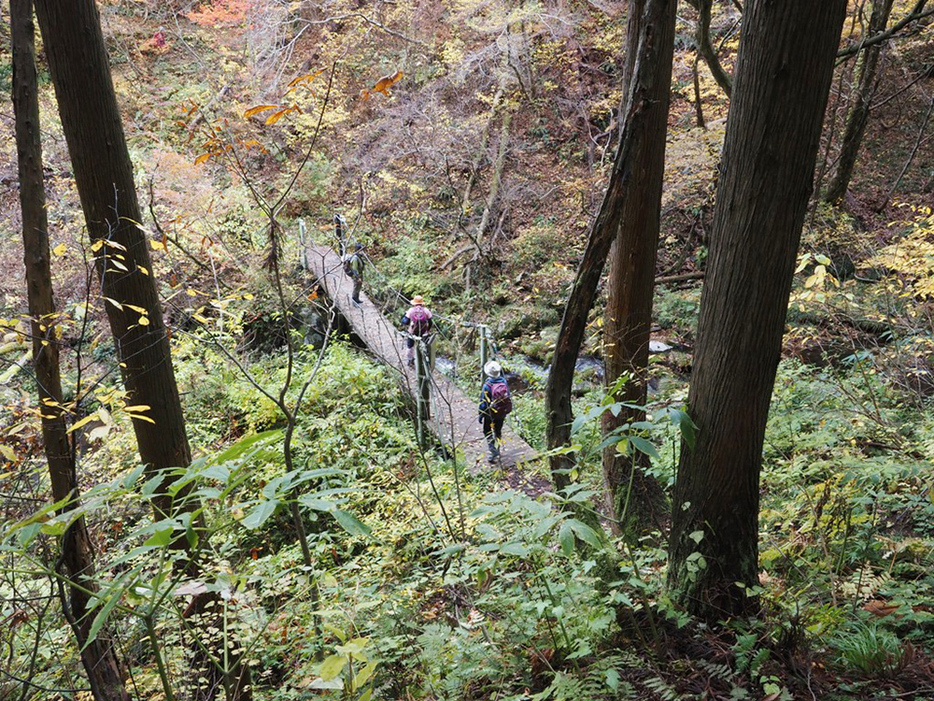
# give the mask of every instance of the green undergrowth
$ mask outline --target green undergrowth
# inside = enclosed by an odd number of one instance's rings
[[[708,629],[674,610],[666,599],[664,534],[654,533],[640,541],[614,540],[584,516],[602,501],[600,414],[613,406],[601,388],[584,388],[576,399],[573,438],[580,457],[568,492],[533,497],[507,489],[493,470],[471,475],[433,451],[418,450],[408,403],[390,372],[340,338],[322,353],[293,332],[297,350],[292,386],[284,394],[289,407],[299,403],[289,471],[282,452],[286,421],[274,404],[286,375],[285,351],[248,352],[235,342],[256,311],[242,300],[226,306],[225,319],[175,336],[175,362],[196,460],[162,486],[133,463],[128,411],[116,389],[102,386],[91,406],[99,420],[81,431],[89,446],[80,467],[86,485],[84,514],[96,536],[100,594],[94,599],[95,630],[113,630],[126,650],[138,689],[148,694],[191,694],[199,679],[189,673],[185,645],[211,643],[182,614],[193,592],[215,592],[221,624],[212,626],[251,666],[256,698],[581,699],[702,698],[701,680],[723,698],[806,698],[807,686],[794,670],[812,664],[812,685],[828,699],[856,698],[879,690],[912,688],[934,639],[934,616],[929,603],[934,566],[934,508],[930,488],[934,417],[923,398],[905,394],[873,352],[858,352],[839,364],[809,365],[791,358],[781,362],[765,443],[761,495],[760,586],[749,592],[763,603],[759,618]],[[9,636],[11,673],[34,666],[36,683],[55,689],[79,670],[73,642],[51,623],[57,614],[49,577],[54,565],[54,539],[71,517],[24,507],[7,513],[0,552],[17,575],[0,580],[7,601],[29,591],[52,602],[44,614]],[[650,397],[645,420],[620,431],[610,443],[628,455],[649,454],[652,475],[670,489],[685,429],[686,383],[666,363],[655,361],[652,372],[662,380]],[[521,382],[511,422],[537,449],[543,449],[542,375],[534,363],[506,361]],[[161,519],[152,517],[151,500],[164,488],[185,498],[188,509]],[[48,488],[41,461],[24,461],[37,494]],[[670,311],[695,304],[695,292],[671,293],[664,304]],[[185,575],[182,542],[197,549],[201,571]],[[457,372],[468,392],[479,369],[464,359]],[[309,546],[310,564],[304,562],[298,522]],[[672,311],[673,326],[686,322]]]
[[[761,522],[761,618],[717,633],[729,650],[726,658],[677,652],[703,643],[708,634],[669,608],[664,589],[665,553],[656,536],[641,543],[615,542],[574,515],[600,499],[598,416],[606,401],[596,389],[578,400],[574,438],[580,445],[580,469],[568,493],[534,498],[502,488],[493,472],[472,477],[434,453],[418,451],[406,403],[390,374],[343,341],[332,343],[321,358],[313,347],[300,347],[296,365],[298,383],[312,378],[302,399],[293,445],[293,471],[287,473],[282,457],[283,419],[256,385],[270,391],[280,386],[285,372],[282,354],[250,357],[251,381],[214,345],[192,333],[180,341],[177,371],[199,459],[173,476],[170,491],[189,485],[188,499],[201,524],[184,514],[153,520],[149,504],[159,487],[138,468],[98,465],[120,452],[101,445],[85,460],[101,484],[86,491],[86,515],[100,542],[96,622],[106,623],[134,653],[131,661],[139,688],[162,693],[154,659],[161,656],[171,689],[191,691],[183,642],[196,634],[182,616],[184,598],[202,590],[218,592],[225,634],[251,667],[258,699],[353,698],[542,699],[697,698],[687,680],[700,676],[732,698],[797,698],[802,687],[781,660],[814,656],[857,691],[828,693],[826,699],[897,682],[923,661],[934,627],[929,609],[934,521],[928,470],[934,420],[903,403],[881,376],[852,367],[830,372],[789,361],[781,365],[766,443]],[[68,520],[45,509],[42,516],[9,521],[4,527],[3,552],[21,573],[2,587],[47,591],[51,539]],[[649,402],[647,421],[620,435],[619,450],[649,452],[655,477],[671,485],[682,429],[670,414],[684,403],[683,387],[672,385]],[[68,637],[36,623],[43,655],[58,645],[59,661],[39,656],[36,679],[52,687],[78,663]],[[516,399],[515,422],[531,435],[539,434],[544,420],[535,382]],[[170,545],[182,538],[198,548],[203,570],[195,577],[178,574],[183,553]],[[292,511],[298,507],[313,563],[305,566]],[[14,637],[11,660],[26,662],[31,650],[27,637]],[[106,444],[119,446],[127,428],[117,419]],[[148,621],[160,632],[157,646],[145,634]],[[122,513],[121,528],[113,527],[113,513]],[[608,571],[604,552],[617,553]]]

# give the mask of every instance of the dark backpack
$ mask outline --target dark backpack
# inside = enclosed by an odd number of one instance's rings
[[[422,336],[429,333],[431,325],[431,318],[429,312],[423,307],[418,306],[411,309],[408,314],[410,325],[410,333],[415,336]]]
[[[490,395],[490,408],[492,413],[504,416],[512,411],[512,402],[509,388],[507,382],[498,382],[493,384]]]
[[[351,277],[355,277],[358,276],[362,269],[362,264],[363,262],[358,253],[353,253],[345,256],[343,264],[345,274]]]

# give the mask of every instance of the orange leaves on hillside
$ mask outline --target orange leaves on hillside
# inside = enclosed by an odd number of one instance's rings
[[[241,25],[245,22],[249,8],[250,0],[211,0],[201,4],[197,10],[186,13],[186,17],[193,22],[201,26],[208,27],[224,26],[228,27]]]
[[[362,90],[359,95],[363,100],[367,100],[372,93],[381,93],[388,97],[389,95],[388,89],[401,80],[404,74],[400,69],[396,73],[379,78],[372,88]]]
[[[299,111],[299,107],[295,105],[284,107],[277,105],[261,105],[250,108],[244,112],[244,117],[247,119],[259,113],[266,111],[275,110],[273,113],[266,117],[265,124],[270,125],[274,124],[278,121],[285,115],[293,111]]]

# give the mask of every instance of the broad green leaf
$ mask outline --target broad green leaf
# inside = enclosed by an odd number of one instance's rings
[[[338,524],[352,535],[356,535],[369,536],[371,533],[371,529],[347,511],[335,508],[331,512]]]
[[[601,544],[599,535],[589,526],[576,519],[569,519],[566,523],[576,536],[593,547],[600,547]]]
[[[202,476],[206,479],[214,479],[226,483],[230,476],[230,468],[225,464],[212,464],[205,469],[202,473]]]
[[[660,460],[661,458],[653,444],[647,440],[638,436],[630,436],[629,441],[635,449],[651,457],[656,460]]]
[[[144,547],[148,546],[163,547],[171,544],[174,527],[166,527],[158,530],[148,539],[143,544]]]
[[[43,524],[37,521],[24,526],[19,532],[17,536],[19,544],[23,548],[27,547],[41,530]]]
[[[377,662],[371,661],[359,672],[355,675],[353,680],[352,689],[356,690],[362,687],[372,676],[377,666]]]
[[[128,473],[123,480],[123,487],[127,489],[131,488],[138,480],[142,475],[145,469],[145,465],[139,465]]]
[[[230,446],[214,459],[214,463],[220,464],[234,460],[239,458],[251,448],[264,441],[271,441],[283,434],[283,429],[274,429],[245,437]]]
[[[618,434],[611,434],[598,445],[595,452],[601,453],[606,448],[610,446],[615,445],[626,439]]]
[[[560,519],[556,516],[549,516],[540,520],[536,526],[535,531],[535,535],[538,539],[542,537],[551,530]]]
[[[687,413],[682,410],[671,410],[670,415],[671,420],[679,429],[683,438],[689,449],[693,450],[695,442],[697,427]]]
[[[573,554],[575,547],[575,538],[569,522],[565,521],[560,527],[558,536],[561,548],[564,555],[569,557]]]
[[[59,536],[63,534],[68,525],[68,523],[63,518],[56,517],[41,525],[42,534],[53,536]]]
[[[249,530],[253,530],[260,527],[267,519],[273,515],[280,502],[276,499],[260,501],[246,516],[242,521],[243,526]]]
[[[335,502],[318,498],[313,494],[305,494],[298,497],[298,502],[310,509],[318,511],[331,511],[335,506]]]
[[[530,550],[523,544],[516,542],[511,542],[503,545],[499,548],[499,553],[506,555],[513,555],[521,557],[527,556]]]
[[[368,638],[362,638],[358,637],[350,640],[345,644],[336,646],[336,650],[342,655],[351,656],[355,659],[361,660],[362,659],[361,655],[369,640]]]
[[[95,640],[98,634],[112,611],[119,602],[122,592],[114,591],[104,605],[98,612],[95,617],[88,632],[88,636],[87,640],[82,648],[82,651]]]
[[[329,681],[339,676],[347,662],[348,658],[342,655],[330,655],[322,662],[319,670],[319,674],[324,681]]]
[[[140,490],[140,494],[145,498],[149,498],[154,495],[164,479],[164,475],[157,475],[152,477],[145,482]]]

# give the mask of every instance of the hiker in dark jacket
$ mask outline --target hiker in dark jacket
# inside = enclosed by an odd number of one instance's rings
[[[359,306],[361,302],[359,296],[362,288],[365,262],[362,243],[357,242],[352,253],[345,255],[344,260],[344,268],[345,272],[353,281],[353,288],[351,298],[354,304]]]
[[[425,307],[423,296],[415,295],[411,301],[412,306],[402,318],[401,323],[403,330],[407,332],[406,342],[407,352],[407,364],[413,367],[416,338],[428,344],[433,323],[431,311]]]
[[[511,399],[508,384],[503,376],[500,364],[495,361],[490,361],[484,365],[484,372],[487,376],[482,386],[478,411],[478,421],[482,424],[483,432],[489,448],[489,456],[488,461],[493,465],[499,458],[503,424],[506,417],[512,408]]]

